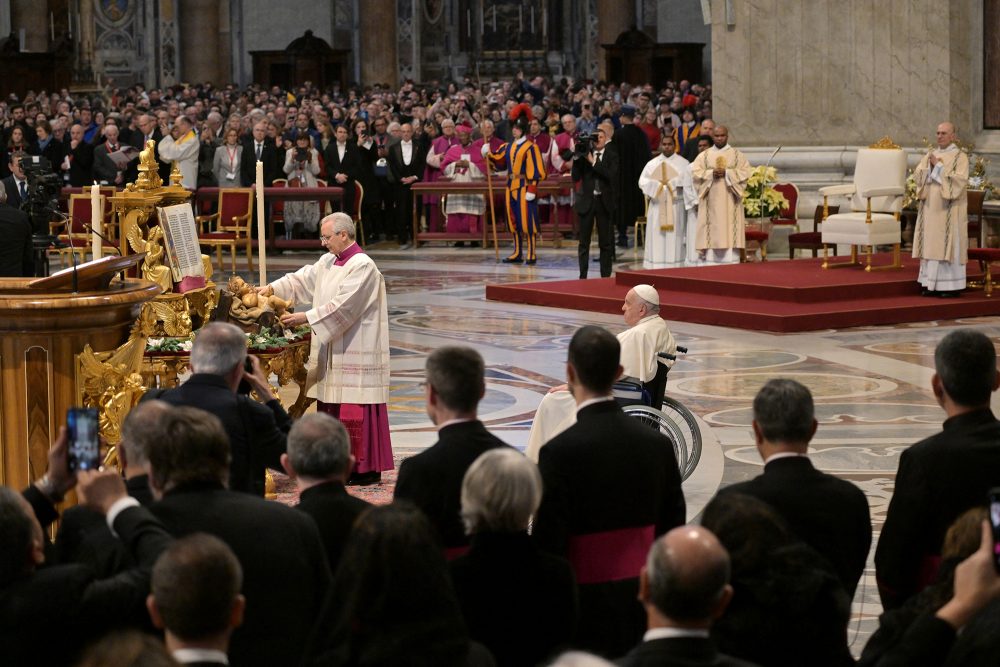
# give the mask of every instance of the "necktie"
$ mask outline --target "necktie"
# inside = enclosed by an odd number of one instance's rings
[[[262,144],[258,143],[257,142],[256,149],[256,160],[259,161],[261,160],[262,148]]]
[[[23,201],[27,199],[26,181],[20,181],[19,184],[20,197]]]
[[[600,163],[602,159],[603,151],[601,150],[596,153],[596,156],[595,163]]]

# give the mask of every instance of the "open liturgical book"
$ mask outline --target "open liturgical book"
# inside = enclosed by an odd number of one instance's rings
[[[165,207],[157,207],[160,223],[164,235],[164,245],[173,280],[178,286],[177,291],[181,293],[202,287],[206,285],[205,271],[198,239],[197,226],[191,203],[184,203]]]

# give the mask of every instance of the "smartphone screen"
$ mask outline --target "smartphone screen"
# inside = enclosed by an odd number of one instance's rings
[[[101,464],[99,436],[99,420],[97,408],[79,408],[75,407],[69,409],[67,413],[67,427],[69,434],[68,457],[68,463],[70,470],[97,470]]]
[[[993,556],[995,568],[1000,572],[1000,487],[989,490],[989,515],[992,531]]]

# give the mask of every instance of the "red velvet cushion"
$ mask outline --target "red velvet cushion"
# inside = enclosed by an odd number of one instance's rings
[[[968,250],[968,259],[973,260],[996,261],[1000,261],[1000,248],[976,248],[970,247]]]
[[[803,244],[808,243],[817,244],[821,243],[821,232],[802,232],[788,235],[788,240],[789,244]]]
[[[232,233],[220,232],[213,232],[199,235],[199,239],[202,240],[208,239],[211,240],[236,240],[236,235]]]
[[[771,221],[772,225],[798,225],[798,220],[790,218],[773,218]]]
[[[746,230],[745,235],[746,240],[759,241],[764,241],[768,240],[769,236],[767,232],[756,230]]]

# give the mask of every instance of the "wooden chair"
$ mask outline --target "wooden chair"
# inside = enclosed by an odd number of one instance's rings
[[[967,191],[968,236],[969,242],[976,241],[976,247],[984,247],[982,236],[983,203],[985,198],[985,190],[973,190],[971,189]]]
[[[762,262],[767,261],[767,243],[769,239],[769,232],[762,228],[757,228],[756,224],[751,225],[748,221],[745,231],[745,245],[754,242],[758,243]],[[740,249],[740,262],[743,263],[747,261],[747,248],[745,247]]]
[[[783,194],[788,202],[788,206],[780,210],[777,216],[771,218],[771,224],[777,226],[792,226],[798,232],[798,216],[797,207],[799,196],[799,189],[793,183],[777,183],[773,186],[773,189]]]
[[[823,217],[821,239],[824,244],[846,244],[851,246],[850,262],[830,264],[825,250],[822,268],[856,266],[864,266],[865,271],[902,268],[900,215],[905,191],[907,160],[905,152],[887,136],[875,144],[858,150],[852,183],[818,188],[826,207],[830,196],[847,196],[850,200],[850,212]],[[876,267],[872,266],[872,255],[877,245],[890,245],[892,249],[892,264]],[[864,264],[859,261],[859,249],[864,249],[866,256]]]
[[[823,205],[817,205],[814,213],[812,231],[794,233],[789,235],[788,239],[789,251],[789,259],[794,259],[796,249],[808,249],[812,251],[812,257],[816,259],[818,250],[823,249],[823,244],[821,240],[821,233],[817,228],[822,221],[823,213]],[[830,205],[828,208],[830,214],[835,214],[839,212],[839,205]],[[837,256],[837,248],[836,244],[830,244],[829,247],[832,251],[833,256]]]
[[[356,228],[357,241],[362,248],[365,244],[362,214],[362,204],[364,197],[364,188],[360,182],[354,180],[354,197],[350,211],[344,211],[351,217],[355,224]],[[442,211],[444,210],[442,201]]]
[[[118,240],[117,220],[114,214],[110,201],[111,198],[115,196],[118,191],[114,186],[99,186],[100,194],[104,197],[103,212],[103,227],[102,232],[109,240],[114,241]]]
[[[982,287],[986,296],[991,298],[993,289],[991,266],[993,262],[1000,261],[1000,248],[990,248],[979,247],[968,249],[968,261],[978,261],[984,276],[981,281],[968,281],[969,286],[976,287]]]
[[[50,229],[66,247],[57,248],[61,265],[65,266],[65,259],[72,253],[76,255],[78,264],[84,261],[92,249],[92,236],[89,228],[92,210],[91,203],[91,195],[87,194],[71,194],[68,204],[69,219],[65,222],[50,223]],[[119,249],[115,246],[102,241],[101,245],[103,254],[114,254],[119,253]],[[107,208],[106,198],[102,194],[100,199],[102,210]]]
[[[200,244],[215,248],[218,267],[222,271],[222,247],[228,247],[231,255],[232,273],[236,272],[236,245],[242,245],[246,253],[248,270],[253,272],[253,257],[251,233],[251,223],[253,211],[254,192],[252,188],[224,188],[219,191],[217,214],[196,217],[198,223],[203,226],[198,238]],[[214,231],[211,227],[215,220]]]

